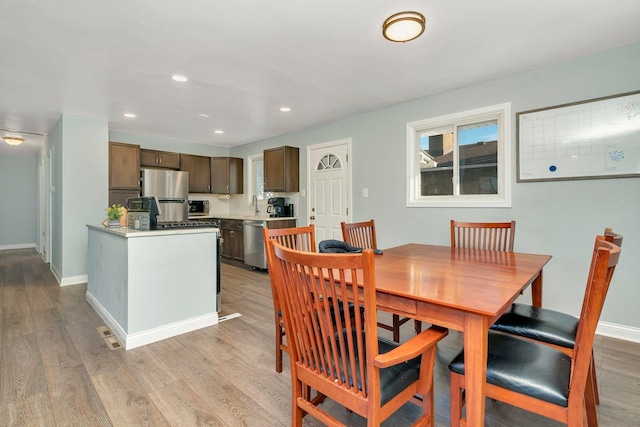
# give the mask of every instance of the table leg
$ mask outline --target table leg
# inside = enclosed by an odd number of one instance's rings
[[[484,426],[486,369],[488,349],[488,321],[486,317],[467,314],[465,321],[464,332],[465,381],[466,397],[466,414],[467,426],[472,427],[477,427]]]
[[[531,285],[532,293],[532,305],[536,307],[542,307],[542,280],[543,274],[541,269],[539,273],[534,280]]]

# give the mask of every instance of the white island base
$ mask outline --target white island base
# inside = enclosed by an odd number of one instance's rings
[[[108,229],[101,226],[88,225],[88,279],[86,299],[127,350],[205,327],[217,324],[216,298],[217,252],[216,248],[217,228],[204,228],[150,231],[137,231],[124,228]]]

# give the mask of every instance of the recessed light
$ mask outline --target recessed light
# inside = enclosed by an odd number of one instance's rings
[[[224,132],[225,131],[221,130],[217,129],[219,130],[214,130],[214,133],[219,134],[223,134]]]
[[[198,117],[204,118],[208,118],[209,116],[206,114],[198,114]]]
[[[171,76],[174,81],[180,82],[184,82],[188,81],[188,77],[179,74],[175,74]]]
[[[283,112],[290,112],[291,110],[291,108],[289,107],[280,107],[280,111]]]
[[[135,118],[136,116],[135,114],[131,113],[124,113],[124,117],[131,118]]]

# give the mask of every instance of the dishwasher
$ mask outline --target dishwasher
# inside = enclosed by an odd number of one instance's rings
[[[266,255],[264,245],[263,228],[267,227],[267,221],[259,220],[244,220],[243,225],[244,264],[260,269],[267,269],[267,264]]]

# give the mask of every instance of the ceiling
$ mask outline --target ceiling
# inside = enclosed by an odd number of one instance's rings
[[[640,0],[538,0],[532,3],[509,0],[378,0],[358,1],[333,0],[313,1],[273,0],[115,0],[105,1],[67,0],[23,0],[1,2],[0,51],[0,136],[17,135],[27,139],[19,148],[0,143],[0,155],[36,155],[47,134],[63,113],[108,120],[110,130],[169,138],[226,147],[248,143],[406,101],[633,43],[640,42]],[[381,36],[382,22],[391,14],[407,10],[419,11],[426,16],[427,29],[419,39],[403,44],[389,42]],[[173,73],[190,77],[185,84],[171,80]],[[287,114],[278,110],[283,105],[292,108]],[[137,118],[125,118],[124,113],[135,113]]]

